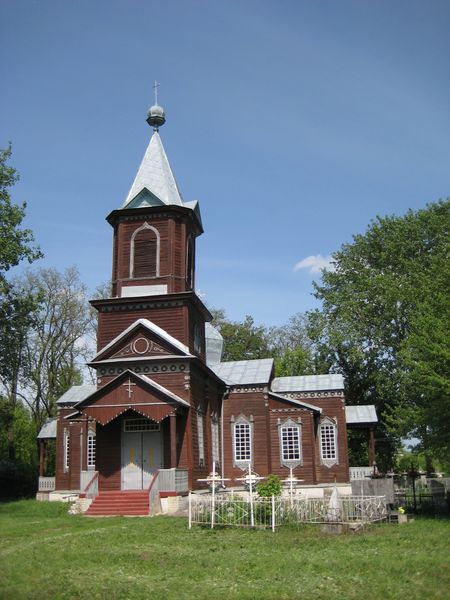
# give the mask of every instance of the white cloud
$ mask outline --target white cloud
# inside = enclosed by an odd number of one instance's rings
[[[311,255],[296,263],[294,267],[294,271],[304,269],[308,269],[310,273],[320,273],[322,269],[333,270],[332,260],[333,260],[331,255],[325,256],[319,255]]]

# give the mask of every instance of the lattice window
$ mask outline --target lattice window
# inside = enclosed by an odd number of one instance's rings
[[[234,455],[235,463],[247,463],[251,462],[252,456],[252,445],[251,424],[242,418],[234,424]]]
[[[87,469],[95,469],[96,445],[96,435],[94,430],[90,429],[87,436]]]
[[[220,464],[220,456],[219,433],[219,424],[217,419],[212,419],[211,424],[212,451],[212,459],[216,466]]]
[[[64,431],[64,437],[63,441],[64,445],[64,471],[67,472],[69,471],[70,463],[70,434],[69,432],[66,428]]]
[[[130,258],[130,277],[134,278],[159,277],[159,261],[160,243],[159,232],[147,223],[145,223],[134,232],[131,239]]]
[[[320,425],[320,447],[322,463],[327,466],[331,466],[337,463],[338,459],[337,446],[337,427],[334,421],[328,418],[325,418]]]
[[[298,461],[301,459],[300,438],[300,427],[295,425],[287,425],[281,427],[282,455],[283,461]]]
[[[203,419],[203,415],[199,412],[197,412],[197,427],[198,443],[199,459],[199,463],[202,467],[204,464],[205,457],[204,450],[204,434]]]
[[[134,419],[124,419],[124,432],[132,432],[155,431],[160,431],[160,423],[155,422],[148,419],[142,418],[138,418]]]

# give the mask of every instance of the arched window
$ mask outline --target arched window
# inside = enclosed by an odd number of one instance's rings
[[[186,270],[186,279],[188,287],[192,289],[194,285],[194,246],[193,242],[192,237],[189,237],[187,243],[187,247]]]
[[[87,470],[94,470],[95,468],[96,441],[96,435],[95,430],[89,428],[87,438]]]
[[[138,278],[155,277],[159,276],[160,237],[158,230],[146,223],[145,223],[134,232],[131,239],[130,256],[130,278]]]
[[[319,429],[321,463],[328,467],[330,467],[338,463],[337,434],[337,426],[335,421],[329,417],[325,417],[321,422]]]
[[[64,472],[68,472],[70,467],[70,434],[68,429],[64,429],[63,443],[64,461]]]
[[[233,424],[233,439],[234,461],[235,465],[242,469],[247,469],[250,462],[251,464],[253,460],[252,445],[252,423],[253,419],[251,415],[249,421],[245,416],[240,415]]]
[[[290,468],[294,468],[302,463],[301,432],[301,423],[289,419],[279,425],[280,453],[281,464],[282,464]]]

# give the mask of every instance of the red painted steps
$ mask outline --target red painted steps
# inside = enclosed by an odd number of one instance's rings
[[[136,490],[124,491],[119,490],[117,491],[103,491],[96,497],[85,514],[88,516],[145,516],[149,514],[149,496],[148,491],[134,491]]]

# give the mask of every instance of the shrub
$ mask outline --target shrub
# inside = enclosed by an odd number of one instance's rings
[[[257,492],[260,497],[264,497],[268,498],[272,496],[281,496],[282,488],[281,479],[276,475],[272,474],[269,475],[264,483],[261,483],[256,486]]]

